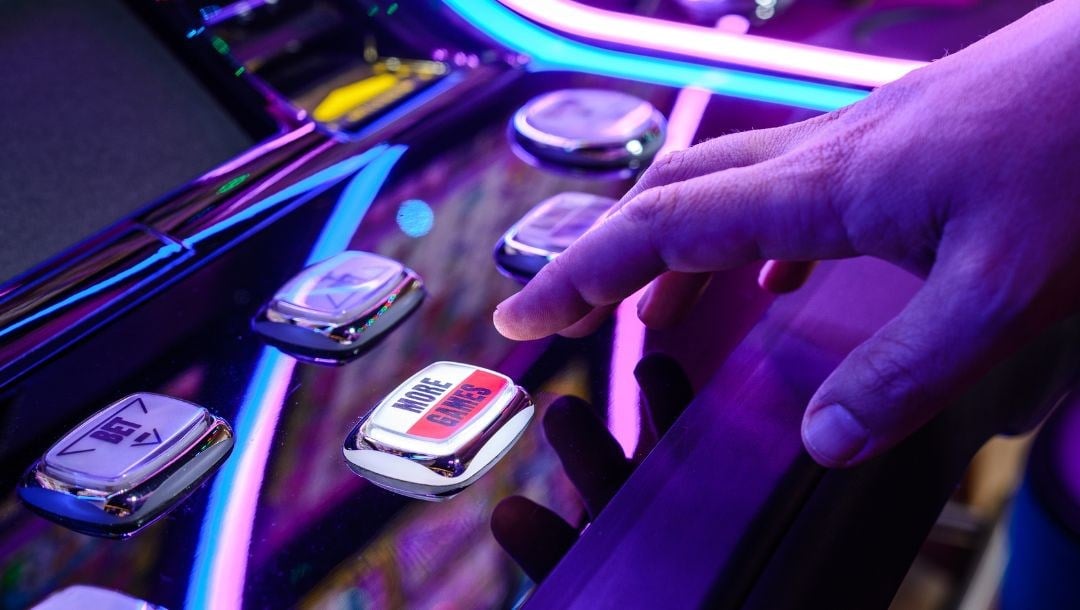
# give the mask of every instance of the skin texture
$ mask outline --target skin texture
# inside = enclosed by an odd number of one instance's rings
[[[646,324],[661,326],[692,305],[708,273],[766,259],[794,262],[868,255],[887,260],[927,279],[905,310],[846,358],[819,389],[807,407],[802,429],[805,448],[823,466],[852,466],[883,452],[927,422],[995,364],[1053,323],[1080,310],[1080,173],[1080,0],[1056,0],[975,44],[877,90],[864,100],[835,112],[781,128],[744,132],[709,141],[659,160],[608,216],[495,311],[494,326],[507,338],[529,340],[568,330],[579,335],[616,303],[658,278],[642,302],[640,316]]]

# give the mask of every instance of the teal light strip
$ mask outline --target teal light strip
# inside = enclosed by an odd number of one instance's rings
[[[789,78],[746,72],[605,49],[561,36],[531,22],[493,0],[443,0],[444,4],[480,31],[510,49],[529,56],[533,60],[528,69],[536,71],[565,70],[584,72],[681,88],[691,86],[701,87],[722,95],[817,110],[829,111],[854,103],[869,94],[866,90],[802,81]]]

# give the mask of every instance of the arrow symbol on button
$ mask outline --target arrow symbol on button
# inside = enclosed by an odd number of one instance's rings
[[[155,440],[147,440],[151,434],[150,432],[145,432],[136,438],[135,441],[132,445],[134,447],[145,446],[159,444],[162,442],[160,435],[157,430],[153,427],[152,432]]]

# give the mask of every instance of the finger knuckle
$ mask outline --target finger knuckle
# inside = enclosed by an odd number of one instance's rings
[[[657,233],[662,234],[671,226],[672,219],[678,207],[678,201],[684,197],[685,188],[680,184],[676,184],[660,186],[647,191],[627,204],[622,211],[630,222],[640,225],[647,234]]]
[[[930,401],[931,393],[921,372],[929,363],[924,362],[918,347],[900,339],[888,337],[879,337],[865,355],[867,366],[867,389],[870,394],[889,404],[901,406]]]
[[[669,152],[658,159],[645,171],[639,183],[646,186],[659,186],[679,179],[687,173],[691,162],[686,152],[677,150]]]

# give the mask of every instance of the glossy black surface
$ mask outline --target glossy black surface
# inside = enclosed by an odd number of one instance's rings
[[[23,607],[75,582],[112,588],[169,608],[300,607],[511,607],[532,585],[495,543],[488,525],[494,504],[512,494],[526,495],[579,524],[583,506],[539,426],[534,424],[496,467],[454,500],[434,505],[391,494],[355,476],[341,459],[341,441],[358,420],[403,379],[435,360],[456,360],[498,370],[522,385],[538,402],[537,420],[557,394],[588,398],[602,417],[640,417],[636,402],[608,406],[612,327],[583,340],[506,341],[490,325],[491,310],[518,287],[494,269],[490,247],[533,204],[565,190],[620,197],[631,178],[573,175],[531,165],[513,153],[506,129],[514,110],[539,93],[566,87],[600,87],[633,93],[669,113],[676,90],[571,73],[529,73],[514,59],[428,2],[404,3],[400,20],[366,18],[371,2],[299,2],[303,10],[334,19],[309,21],[300,38],[344,44],[341,23],[380,38],[379,48],[416,59],[460,51],[467,60],[429,88],[340,131],[315,124],[269,81],[286,90],[290,74],[257,63],[280,36],[244,36],[240,20],[198,30],[197,3],[171,3],[135,9],[248,133],[261,133],[259,146],[174,190],[48,264],[0,287],[0,516],[0,606]],[[858,518],[881,500],[874,486],[898,472],[905,475],[918,509],[902,528],[874,521],[873,530],[905,532],[904,542],[892,540],[889,573],[866,576],[868,600],[890,595],[919,537],[985,429],[958,449],[934,437],[930,441],[953,460],[926,494],[911,483],[926,463],[909,454],[863,475],[821,475],[801,450],[797,420],[806,395],[834,361],[906,299],[917,280],[857,263],[824,273],[805,294],[773,303],[754,283],[756,268],[718,274],[707,301],[680,330],[652,336],[647,345],[676,355],[705,398],[695,403],[532,601],[536,607],[593,606],[605,599],[713,601],[734,607],[751,599],[789,603],[768,595],[795,573],[802,591],[827,599],[833,580],[814,590],[822,565],[807,566],[803,557],[826,534],[838,537],[830,552],[839,559],[852,540],[878,540],[859,531],[845,536],[837,518]],[[234,424],[236,449],[217,475],[161,520],[126,541],[96,540],[38,518],[18,502],[13,489],[27,466],[87,415],[122,396],[144,390],[193,401]],[[429,298],[371,352],[336,369],[302,362],[267,346],[250,331],[250,320],[284,281],[306,266],[345,248],[370,251],[401,261],[424,277]],[[792,122],[812,113],[714,96],[696,139]],[[856,292],[865,306],[851,328],[836,325],[846,296]],[[831,515],[827,508],[844,496],[865,499]],[[682,597],[663,597],[664,587],[678,587]],[[252,75],[239,69],[238,57],[250,62]],[[715,381],[709,377],[734,353]]]
[[[537,78],[518,75],[485,104],[457,110],[452,121],[431,121],[344,172],[307,190],[293,187],[325,167],[339,167],[373,149],[363,142],[328,143],[303,151],[304,134],[286,144],[299,147],[302,163],[282,162],[268,183],[253,176],[229,194],[242,198],[249,188],[259,190],[263,202],[275,186],[293,196],[237,221],[231,214],[221,224],[205,223],[223,204],[178,206],[201,211],[181,221],[161,207],[143,222],[184,245],[185,262],[151,291],[139,292],[140,306],[99,329],[12,386],[5,408],[5,478],[9,481],[81,416],[126,393],[151,390],[202,404],[234,424],[238,447],[216,480],[196,492],[178,509],[125,543],[93,540],[32,516],[11,494],[5,499],[3,571],[23,575],[3,592],[15,605],[41,597],[61,583],[80,582],[116,588],[169,607],[198,604],[195,594],[211,605],[222,594],[210,574],[247,567],[240,592],[245,605],[260,607],[319,602],[357,593],[341,584],[376,579],[361,594],[414,603],[454,597],[466,605],[503,605],[519,596],[525,583],[485,526],[493,504],[506,495],[523,492],[556,506],[574,520],[579,509],[572,490],[535,425],[496,468],[455,500],[436,506],[411,501],[376,488],[351,473],[341,459],[340,443],[354,422],[403,379],[432,360],[467,361],[511,375],[535,395],[541,409],[556,393],[573,392],[602,400],[609,353],[603,335],[587,341],[516,344],[499,337],[488,321],[495,304],[517,288],[495,271],[488,246],[538,200],[568,189],[615,196],[627,187],[626,181],[600,181],[548,173],[525,164],[509,151],[504,128],[515,108],[548,83],[598,82],[584,77]],[[401,261],[424,276],[430,293],[423,305],[375,349],[349,365],[333,369],[301,363],[266,346],[248,329],[250,319],[286,278],[331,249],[344,247],[375,252]],[[398,225],[397,212],[405,201],[424,201],[435,217],[425,235]],[[214,509],[213,496],[232,508],[256,500],[240,522],[250,528],[250,539]],[[667,104],[672,94],[626,83],[608,83]],[[195,557],[216,557],[226,565],[195,565]],[[210,182],[217,192],[233,173]],[[47,404],[54,412],[48,419],[36,415]],[[279,153],[272,147],[255,164]],[[137,566],[118,572],[105,566]]]

